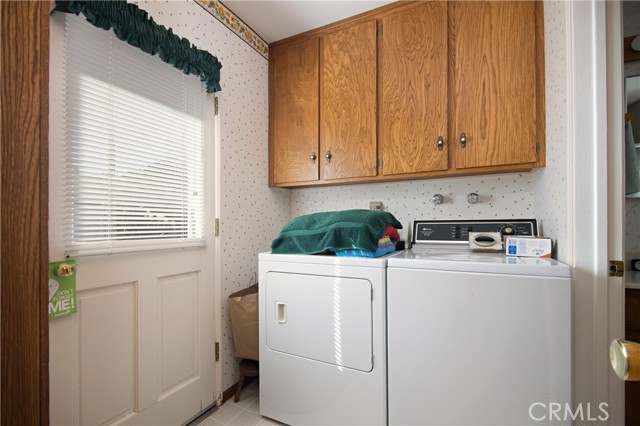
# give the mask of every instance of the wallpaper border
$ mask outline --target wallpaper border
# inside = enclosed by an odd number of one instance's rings
[[[268,61],[269,53],[268,44],[243,21],[223,4],[219,1],[215,0],[194,0],[194,1],[243,40],[264,57]]]

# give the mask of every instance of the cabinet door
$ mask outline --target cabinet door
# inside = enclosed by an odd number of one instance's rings
[[[319,179],[318,156],[318,102],[319,80],[319,38],[313,38],[291,45],[275,47],[270,51],[271,71],[271,150],[272,184],[307,181],[315,181]]]
[[[456,169],[527,163],[533,163],[537,161],[536,142],[536,121],[544,118],[536,116],[536,79],[544,76],[536,75],[535,24],[535,6],[533,1],[462,1],[450,3],[453,47],[452,63],[453,77],[453,111],[451,136],[455,149],[455,165]],[[460,141],[463,132],[466,137],[466,147]]]
[[[325,180],[370,176],[376,176],[377,148],[376,143],[376,21],[372,20],[327,35],[323,37],[322,58],[320,132],[322,155],[330,158],[322,158],[322,175]]]
[[[448,78],[447,2],[433,1],[382,18],[380,90],[381,94],[381,133],[383,156],[383,174],[390,175],[446,170],[448,166],[447,134]]]

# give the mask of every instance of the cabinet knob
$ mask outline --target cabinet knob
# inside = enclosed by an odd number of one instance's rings
[[[328,163],[329,161],[330,163],[330,161],[332,157],[332,155],[330,151],[327,151],[325,155],[325,157]]]
[[[439,136],[437,140],[437,147],[439,151],[442,151],[443,149],[444,144],[443,137],[441,136]]]
[[[315,163],[315,161],[317,157],[315,152],[312,152],[310,156],[310,160]]]
[[[467,142],[466,133],[462,132],[460,138],[460,144],[462,148],[465,148]]]

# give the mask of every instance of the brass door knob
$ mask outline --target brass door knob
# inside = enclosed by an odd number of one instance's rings
[[[640,381],[640,344],[620,339],[614,339],[610,346],[610,363],[617,376],[621,379],[627,381]]]

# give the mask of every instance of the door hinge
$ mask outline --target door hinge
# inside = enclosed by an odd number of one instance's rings
[[[214,115],[217,116],[218,114],[219,109],[218,106],[218,96],[214,97]]]
[[[536,153],[539,154],[540,152],[540,144],[538,143],[536,143]]]
[[[217,237],[219,236],[219,224],[220,222],[218,218],[215,219],[214,228],[214,236]]]
[[[623,277],[624,275],[624,263],[623,261],[615,260],[610,260],[609,263],[609,276],[618,277]]]
[[[220,357],[219,356],[219,342],[215,342],[215,360],[216,362],[219,361]]]
[[[377,35],[382,35],[383,33],[383,28],[384,27],[381,26],[377,27],[376,32]]]
[[[384,163],[384,161],[382,160],[378,160],[376,163],[377,168],[379,169],[383,169]]]

